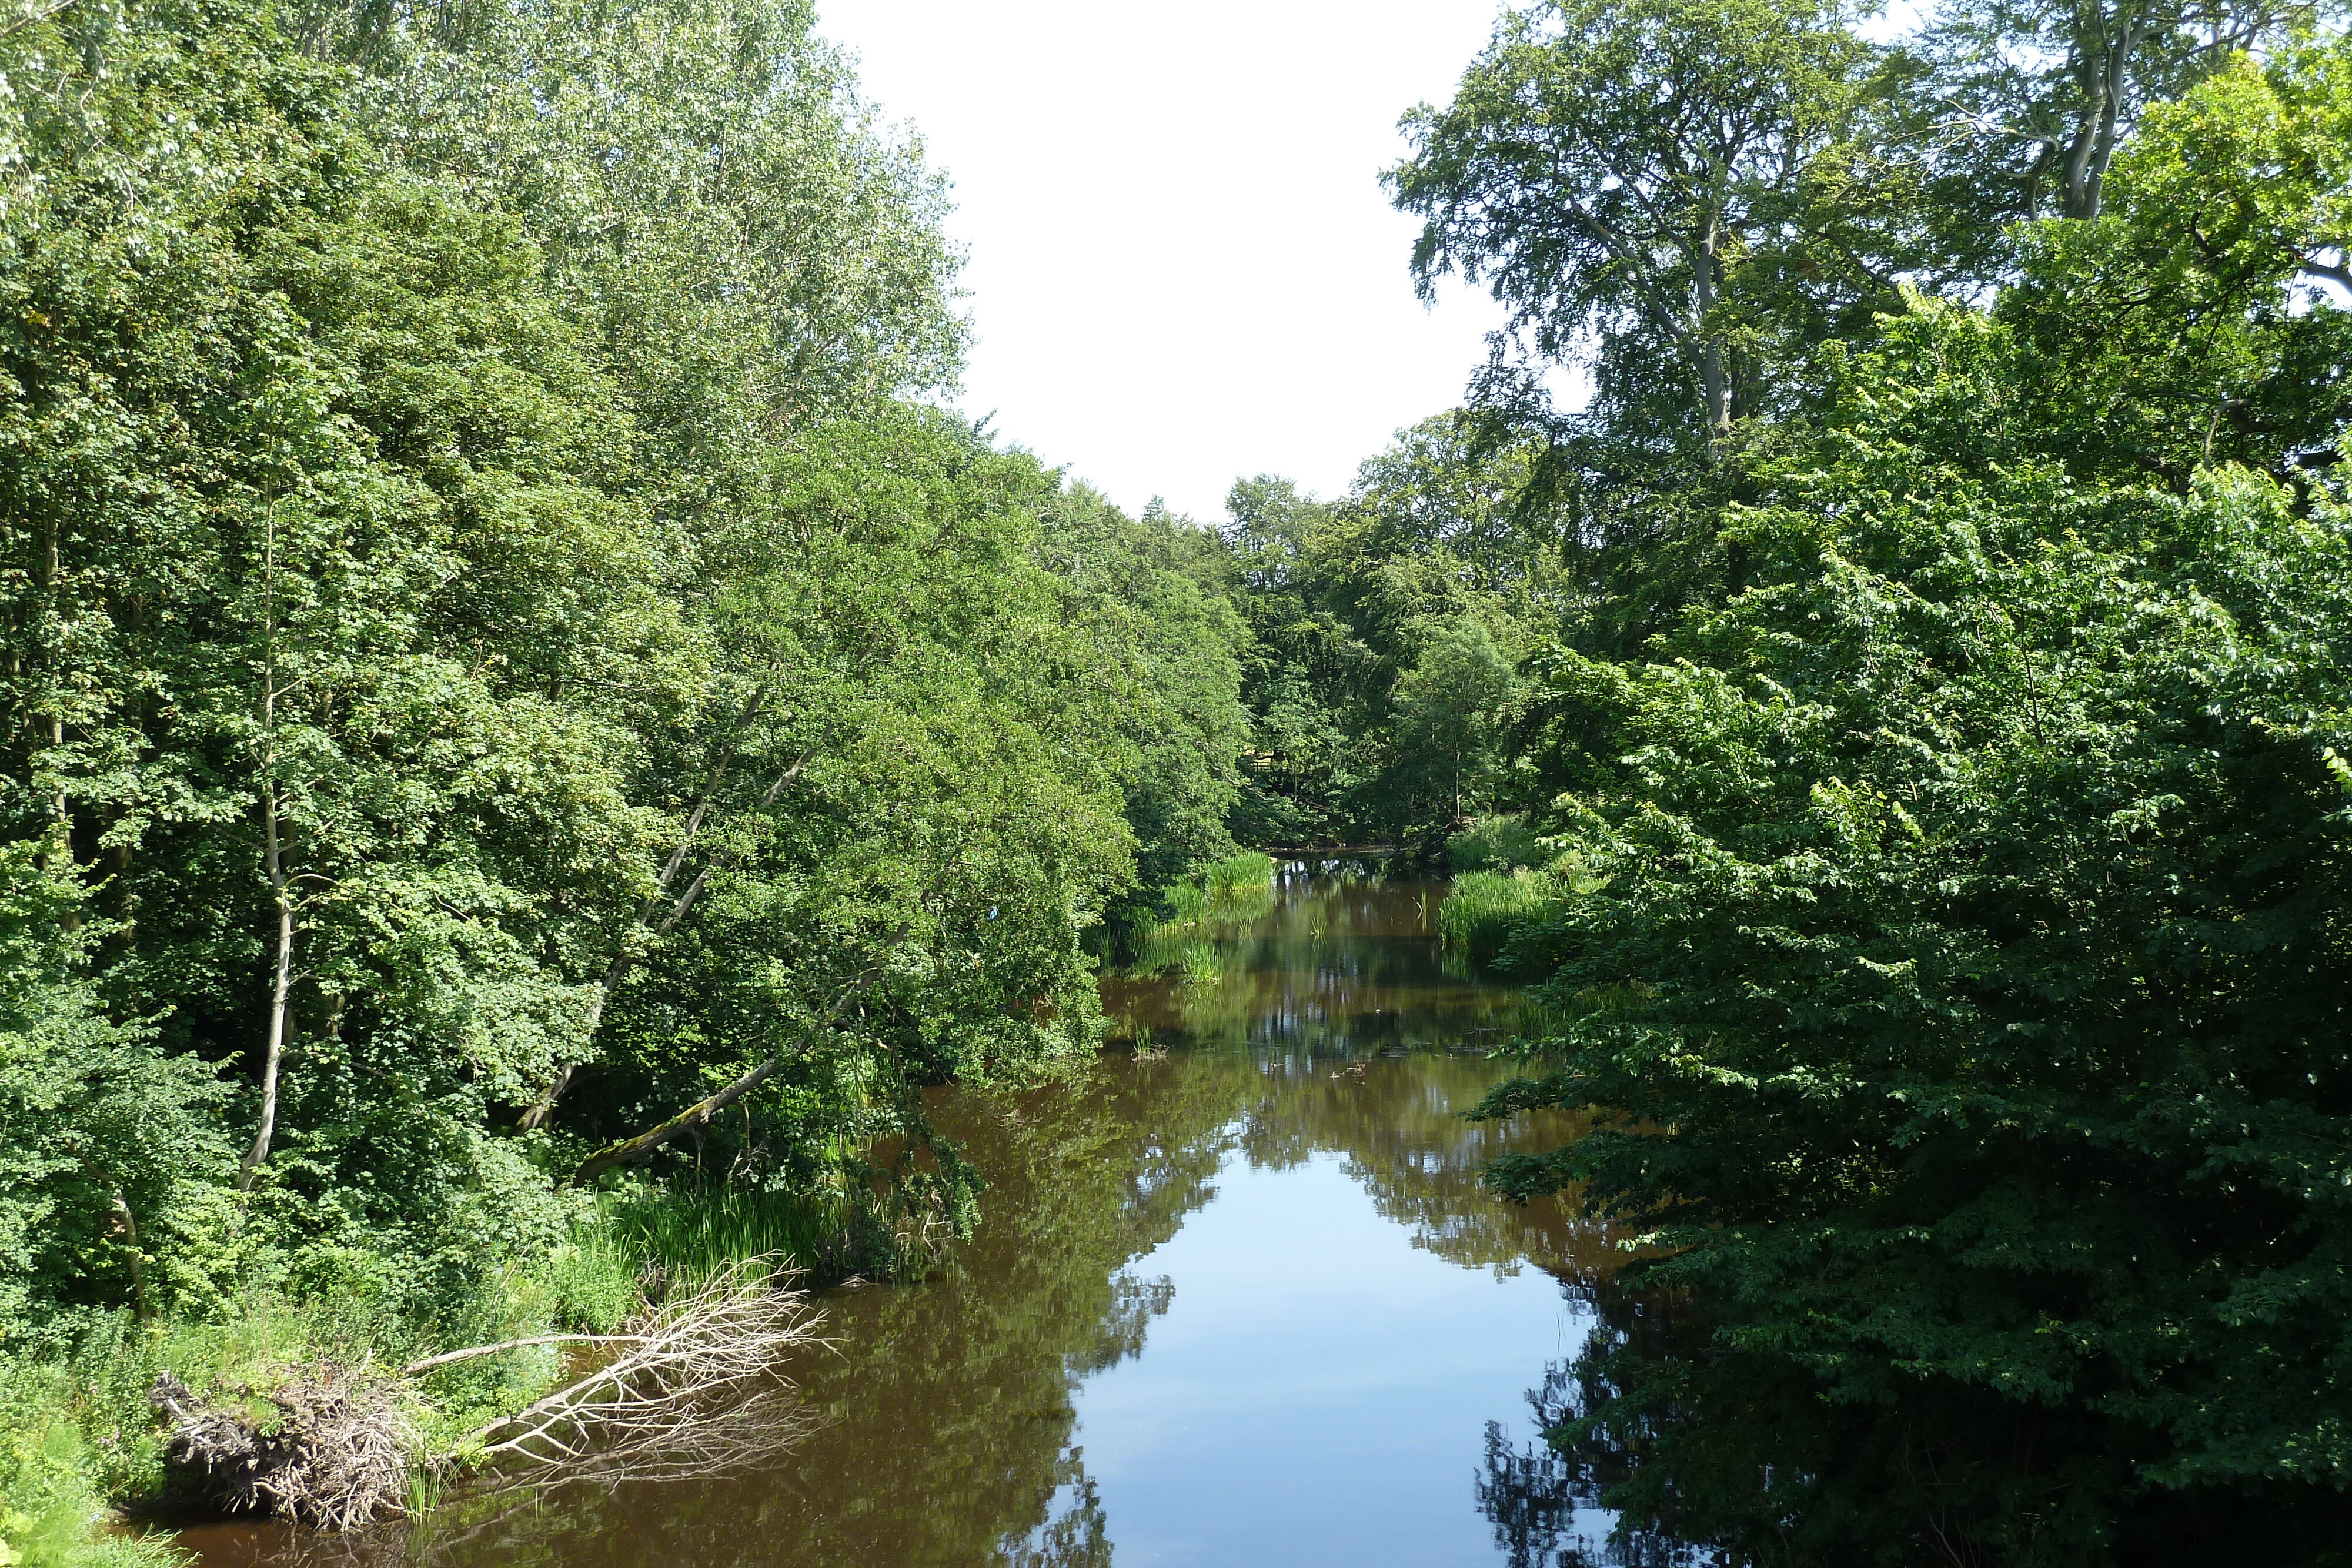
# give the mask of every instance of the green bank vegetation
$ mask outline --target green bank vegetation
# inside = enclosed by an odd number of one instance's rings
[[[1488,515],[1512,522],[1476,596],[1447,581],[1508,663],[1494,706],[1457,706],[1465,812],[1522,812],[1538,847],[1505,853],[1482,827],[1440,920],[1474,958],[1532,980],[1549,1027],[1483,1113],[1596,1107],[1597,1131],[1557,1150],[1498,1159],[1495,1185],[1639,1218],[1653,1254],[1594,1291],[1594,1338],[1541,1394],[1554,1446],[1497,1469],[1551,1486],[1497,1496],[1498,1520],[1601,1501],[1622,1510],[1627,1551],[1704,1547],[1737,1563],[2336,1563],[2352,1489],[2352,1061],[2345,1053],[2352,880],[2352,520],[2342,481],[2352,394],[2352,61],[2330,15],[2249,9],[1931,6],[1916,34],[1881,44],[1833,7],[1689,0],[1560,0],[1512,12],[1448,104],[1417,110],[1391,191],[1425,225],[1415,265],[1486,281],[1515,316],[1457,428],[1481,475],[1515,464],[1493,509],[1450,513],[1455,540]],[[1321,649],[1354,636],[1353,680],[1382,665],[1381,592],[1413,575],[1353,554],[1383,514],[1370,469],[1363,490],[1309,518],[1284,570]],[[1578,362],[1594,391],[1573,413],[1549,401],[1541,371]],[[1412,661],[1390,660],[1389,734],[1413,724]],[[1278,779],[1299,801],[1335,799],[1330,769]],[[1407,646],[1469,668],[1463,632]],[[1374,699],[1330,680],[1325,711]]]
[[[646,1279],[759,1252],[831,1274],[887,1271],[970,1223],[977,1181],[923,1120],[927,1084],[1029,1082],[1091,1056],[1100,1026],[1087,936],[1232,853],[1243,625],[1216,583],[1214,537],[1162,515],[1136,519],[919,399],[952,382],[962,343],[940,179],[862,107],[853,75],[793,0],[473,9],[83,1],[0,22],[0,547],[7,725],[0,813],[0,1358],[4,1550],[40,1563],[140,1550],[87,1539],[95,1501],[157,1490],[152,1375],[265,1396],[299,1364],[397,1365],[444,1347],[614,1326]],[[406,1416],[426,1446],[556,1375],[550,1354],[520,1352],[420,1383]],[[205,1346],[259,1334],[245,1362]]]

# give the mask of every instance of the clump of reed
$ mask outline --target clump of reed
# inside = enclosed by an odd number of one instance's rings
[[[1273,858],[1258,851],[1241,851],[1208,864],[1193,874],[1211,891],[1226,893],[1271,886],[1276,867]]]
[[[1262,852],[1244,851],[1201,866],[1180,881],[1162,890],[1162,901],[1168,912],[1162,925],[1192,925],[1214,918],[1254,918],[1268,904],[1276,869],[1275,860]]]
[[[641,1260],[641,1269],[663,1281],[696,1287],[749,1259],[769,1259],[823,1285],[856,1274],[887,1274],[894,1261],[881,1221],[848,1197],[767,1189],[735,1181],[700,1186],[646,1187],[609,1197],[594,1245],[610,1245]]]
[[[1437,914],[1438,931],[1445,947],[1482,969],[1507,973],[1525,966],[1511,963],[1513,941],[1556,912],[1573,890],[1568,881],[1551,872],[1523,867],[1507,872],[1470,872],[1455,877]]]
[[[1541,840],[1523,815],[1515,813],[1486,816],[1446,841],[1447,861],[1456,874],[1477,872],[1507,872],[1516,868],[1541,866],[1549,857]]]

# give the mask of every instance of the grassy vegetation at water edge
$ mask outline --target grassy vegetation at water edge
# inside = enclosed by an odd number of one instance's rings
[[[284,1279],[257,1281],[215,1315],[142,1321],[128,1310],[86,1312],[51,1322],[39,1337],[0,1351],[0,1563],[9,1568],[126,1568],[180,1560],[163,1542],[107,1530],[113,1511],[163,1495],[164,1436],[147,1397],[159,1374],[169,1371],[197,1390],[238,1400],[266,1414],[264,1396],[324,1366],[395,1368],[450,1348],[559,1333],[613,1333],[646,1304],[647,1290],[691,1289],[738,1260],[765,1256],[821,1283],[855,1272],[887,1276],[908,1249],[877,1216],[857,1204],[725,1185],[700,1191],[648,1185],[604,1195],[552,1246],[497,1269],[451,1297],[376,1288],[368,1260],[359,1259],[328,1288],[306,1288]],[[563,1366],[554,1348],[534,1345],[436,1370],[404,1404],[420,1460],[460,1458],[465,1435],[528,1404],[560,1380]]]
[[[1438,926],[1444,946],[1465,956],[1475,967],[1496,970],[1503,962],[1514,936],[1557,908],[1564,890],[1551,873],[1523,867],[1508,872],[1470,872],[1455,877],[1438,912]]]
[[[1507,870],[1542,865],[1548,857],[1541,840],[1522,813],[1504,813],[1486,817],[1446,841],[1447,862],[1455,873]]]
[[[1271,889],[1276,866],[1271,856],[1254,851],[1242,851],[1204,865],[1164,891],[1163,898],[1169,911],[1166,925],[1191,925],[1231,908],[1241,896]]]

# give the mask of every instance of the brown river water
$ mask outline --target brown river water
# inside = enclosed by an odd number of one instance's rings
[[[781,1455],[725,1479],[572,1487],[527,1498],[466,1499],[415,1521],[339,1539],[254,1525],[208,1527],[182,1537],[213,1568],[307,1563],[507,1565],[1007,1565],[1011,1568],[1493,1564],[1528,1568],[1607,1561],[1608,1515],[1572,1505],[1540,1450],[1528,1393],[1580,1346],[1591,1322],[1575,1288],[1607,1267],[1608,1238],[1549,1203],[1514,1209],[1477,1186],[1490,1155],[1572,1136],[1568,1121],[1471,1124],[1459,1116],[1506,1069],[1485,1053],[1511,1035],[1518,1003],[1508,992],[1448,972],[1433,933],[1444,885],[1292,863],[1269,895],[1242,895],[1209,923],[1156,937],[1137,977],[1105,980],[1105,1004],[1132,1043],[1110,1050],[1081,1080],[1019,1094],[946,1093],[936,1115],[989,1181],[978,1233],[929,1281],[828,1292],[824,1351],[790,1368],[812,1429]]]

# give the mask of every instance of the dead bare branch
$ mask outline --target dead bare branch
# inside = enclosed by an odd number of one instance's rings
[[[514,1339],[456,1350],[410,1363],[402,1369],[403,1377],[415,1377],[430,1370],[472,1359],[518,1349],[560,1343],[600,1345],[639,1343],[638,1336],[624,1334],[607,1335],[575,1333],[558,1333]]]
[[[61,0],[59,3],[17,16],[0,26],[0,37],[5,37],[23,28],[50,20],[72,7],[79,0]]]
[[[225,1514],[268,1514],[334,1531],[404,1514],[418,1437],[401,1403],[419,1375],[472,1358],[537,1346],[568,1344],[616,1353],[581,1377],[473,1434],[459,1458],[488,1461],[494,1488],[706,1478],[774,1456],[810,1427],[782,1369],[791,1353],[816,1343],[821,1316],[766,1257],[741,1261],[643,1313],[621,1334],[545,1334],[463,1348],[409,1364],[396,1377],[323,1365],[264,1396],[279,1412],[268,1422],[205,1400],[168,1371],[156,1380],[150,1399],[170,1424],[165,1462],[184,1493]]]
[[[469,1446],[498,1466],[505,1480],[677,1479],[716,1474],[777,1450],[805,1429],[782,1367],[792,1353],[816,1343],[820,1317],[803,1294],[771,1277],[767,1260],[751,1260],[723,1270],[704,1285],[647,1312],[626,1336],[630,1346],[584,1376],[474,1433]]]

